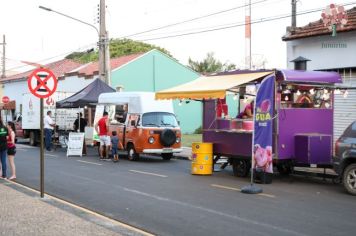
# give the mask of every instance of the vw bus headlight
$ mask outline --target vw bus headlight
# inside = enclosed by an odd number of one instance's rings
[[[155,140],[154,137],[149,137],[148,142],[151,144],[153,144]]]
[[[176,139],[176,143],[180,143],[181,139],[182,138],[178,137]]]

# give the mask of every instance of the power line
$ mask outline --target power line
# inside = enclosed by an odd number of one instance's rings
[[[179,37],[184,36],[197,34],[210,32],[217,31],[244,26],[247,24],[245,23],[235,23],[234,25],[221,27],[205,30],[204,30],[193,32],[178,34],[165,36],[153,38],[143,39],[139,41],[149,41],[162,39]],[[291,14],[287,14],[289,15],[275,16],[265,18],[261,18],[250,23],[251,25],[254,24],[267,22],[286,18],[291,17]],[[298,13],[295,15],[303,15],[312,13],[323,10],[325,8],[317,8],[319,9],[315,9]],[[342,6],[347,6],[356,4],[356,2],[354,2],[350,3],[342,4]]]
[[[66,55],[68,55],[74,52],[77,52],[84,48],[92,47],[97,45],[97,43],[92,43],[76,49],[63,53],[47,58],[39,60],[32,63],[36,63],[41,64],[41,62],[47,61],[52,59]],[[6,71],[13,70],[14,70],[25,67],[30,66],[28,65],[20,65],[22,66],[18,66],[7,69]],[[15,61],[19,61],[20,62],[25,60],[23,60],[7,58],[8,59]]]
[[[141,34],[142,34],[170,27],[186,23],[198,20],[216,15],[232,11],[249,6],[249,4],[244,4],[246,5],[242,5],[228,9],[212,13],[198,17],[197,17],[190,19],[167,25],[155,28],[132,34],[122,37],[123,38],[127,38]],[[266,0],[262,0],[258,1],[251,3],[251,5],[259,4],[260,3],[268,1]]]

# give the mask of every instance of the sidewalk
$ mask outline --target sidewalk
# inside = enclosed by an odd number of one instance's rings
[[[174,157],[178,159],[191,160],[191,154],[192,150],[191,147],[182,147],[183,151],[179,153],[175,153],[174,156]]]
[[[149,234],[112,220],[64,202],[51,197],[46,197],[41,199],[39,193],[33,191],[22,186],[0,178],[0,235],[16,235],[39,236],[56,235],[60,236],[67,235],[110,235],[114,236],[123,235],[149,235]]]

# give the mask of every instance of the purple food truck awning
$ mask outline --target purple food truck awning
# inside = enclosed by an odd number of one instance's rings
[[[342,81],[341,77],[338,73],[334,72],[309,71],[289,70],[278,70],[277,76],[278,80],[283,80],[291,82],[320,83],[342,83]]]

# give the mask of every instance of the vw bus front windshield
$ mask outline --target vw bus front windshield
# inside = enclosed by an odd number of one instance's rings
[[[143,114],[142,119],[142,125],[148,127],[152,127],[154,126],[159,127],[178,127],[178,123],[174,114],[165,112],[149,112],[151,113],[147,113]]]

